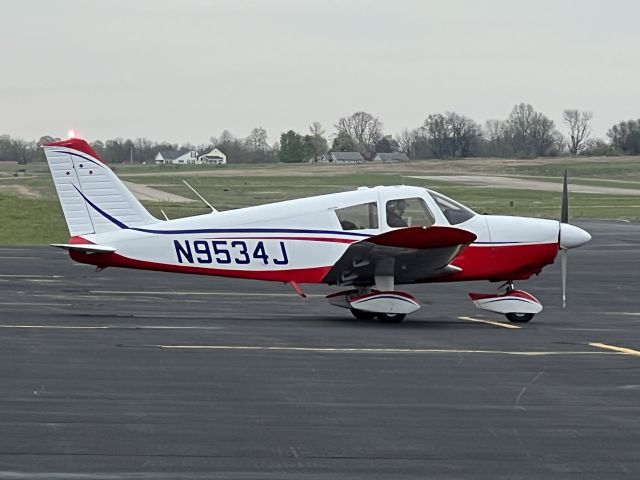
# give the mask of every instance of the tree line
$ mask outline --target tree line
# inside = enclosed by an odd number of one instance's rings
[[[218,136],[211,136],[209,144],[196,146],[189,144],[180,145],[163,142],[153,142],[144,138],[97,140],[90,145],[109,163],[151,163],[158,153],[167,150],[183,152],[194,150],[201,154],[215,147],[225,153],[229,163],[301,162],[318,161],[329,151],[358,151],[369,161],[378,153],[404,152],[412,159],[438,159],[468,157],[503,157],[530,158],[544,156],[574,155],[640,155],[640,119],[619,122],[607,131],[607,140],[592,138],[590,123],[593,117],[591,112],[574,109],[564,109],[562,131],[557,128],[554,122],[529,104],[521,103],[514,106],[506,119],[491,119],[481,125],[469,117],[453,112],[428,114],[422,124],[412,129],[404,129],[394,136],[385,133],[383,124],[379,118],[367,112],[357,112],[347,117],[339,118],[329,136],[318,121],[311,124],[307,132],[301,133],[291,130],[282,133],[277,141],[269,144],[267,131],[261,127],[254,128],[246,138],[238,138],[226,129]],[[0,161],[15,161],[22,164],[44,159],[40,145],[60,139],[49,136],[42,137],[36,141],[27,141],[0,134]]]

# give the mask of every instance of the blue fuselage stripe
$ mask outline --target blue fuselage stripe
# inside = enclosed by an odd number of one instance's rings
[[[229,228],[207,229],[179,230],[156,230],[141,228],[131,228],[131,230],[139,231],[144,233],[163,234],[194,234],[217,233],[281,233],[314,234],[327,234],[349,236],[354,236],[366,238],[371,236],[367,234],[352,233],[329,230],[318,230],[279,228]]]

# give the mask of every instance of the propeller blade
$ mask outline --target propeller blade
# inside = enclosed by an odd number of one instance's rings
[[[561,265],[562,287],[562,305],[564,309],[566,306],[566,302],[567,280],[567,259],[568,261],[567,251],[563,249],[560,250],[561,261]]]
[[[567,171],[565,168],[563,183],[562,199],[561,208],[561,212],[560,223],[569,223],[568,200],[568,188]]]
[[[568,199],[568,185],[567,170],[565,169],[563,181],[560,222],[559,229],[559,242],[561,262],[561,272],[562,294],[562,307],[566,309],[567,276],[567,250],[561,247],[561,242],[562,224],[569,224]]]

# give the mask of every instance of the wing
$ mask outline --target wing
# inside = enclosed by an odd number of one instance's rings
[[[352,244],[330,270],[324,279],[324,283],[342,285],[365,285],[373,283],[375,275],[394,275],[396,284],[417,282],[461,271],[458,267],[451,266],[450,262],[469,244],[477,238],[474,233],[459,228],[444,226],[432,226],[430,227],[410,227],[393,230]]]

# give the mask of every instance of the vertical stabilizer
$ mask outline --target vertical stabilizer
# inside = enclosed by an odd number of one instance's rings
[[[97,234],[126,228],[147,225],[157,221],[140,203],[111,170],[107,166],[85,140],[73,138],[44,145],[44,150],[68,227],[72,236],[93,233]]]

